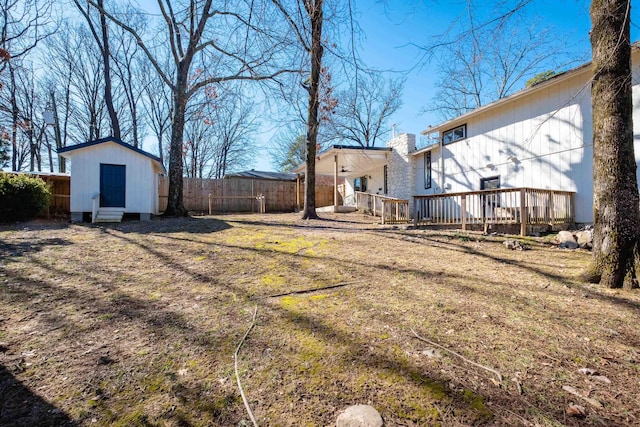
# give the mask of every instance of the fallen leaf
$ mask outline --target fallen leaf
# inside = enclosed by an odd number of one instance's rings
[[[584,418],[586,415],[586,410],[583,406],[577,405],[570,405],[566,410],[567,415],[578,418]]]
[[[584,396],[580,393],[573,387],[564,385],[562,388],[573,395],[582,399],[593,406],[597,408],[602,408],[603,404],[597,400],[595,399]]]

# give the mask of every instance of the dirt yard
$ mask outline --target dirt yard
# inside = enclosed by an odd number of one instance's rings
[[[523,426],[613,426],[640,425],[640,292],[608,291],[573,279],[589,261],[589,252],[559,250],[546,239],[528,239],[529,251],[511,251],[502,244],[506,237],[381,226],[361,214],[326,214],[323,221],[301,221],[297,215],[236,215],[159,220],[108,225],[29,223],[0,227],[0,425],[173,426],[250,426],[234,374],[234,352],[258,311],[255,323],[237,357],[240,379],[252,410],[260,426],[330,426],[345,407],[358,403],[374,405],[389,426],[459,426],[476,425]]]

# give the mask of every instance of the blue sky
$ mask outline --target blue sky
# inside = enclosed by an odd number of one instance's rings
[[[421,50],[410,44],[429,45],[434,36],[444,33],[454,20],[465,13],[466,0],[352,0],[356,10],[356,18],[364,34],[359,52],[366,65],[372,68],[393,71],[392,75],[404,76],[406,80],[402,107],[392,118],[391,123],[395,123],[397,131],[416,134],[419,138],[420,132],[429,126],[437,124],[440,120],[434,113],[424,112],[437,91],[438,70],[434,62],[419,62]],[[591,26],[589,15],[590,0],[533,0],[527,7],[525,16],[532,23],[551,29],[556,37],[566,41],[571,51],[578,57],[590,59],[589,31]],[[265,132],[258,139],[260,145],[255,162],[249,167],[258,170],[273,170],[267,148],[273,132]],[[631,40],[636,41],[640,32],[634,22],[640,23],[640,13],[632,3],[632,17]],[[141,0],[139,4],[148,9],[157,8],[152,0]],[[479,5],[489,5],[496,2],[476,0]],[[489,8],[481,7],[480,13],[488,12]]]
[[[466,2],[462,0],[432,0],[416,1],[398,0],[385,2],[378,0],[355,0],[355,6],[358,12],[357,19],[364,34],[360,54],[365,63],[370,67],[385,70],[392,70],[406,77],[403,106],[392,118],[391,123],[395,123],[398,132],[412,133],[417,135],[429,125],[435,125],[440,121],[435,113],[423,112],[437,91],[437,68],[434,63],[423,63],[419,61],[421,50],[410,44],[428,45],[432,38],[445,32],[452,21],[464,13]],[[526,16],[530,19],[552,29],[554,34],[567,41],[576,54],[588,58],[590,54],[589,32],[590,28],[589,8],[590,2],[586,0],[536,0],[528,7]],[[252,167],[259,170],[273,170],[265,149]],[[638,28],[632,27],[632,40],[637,40]]]

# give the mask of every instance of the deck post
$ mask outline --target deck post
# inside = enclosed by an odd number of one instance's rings
[[[381,214],[381,224],[384,225],[385,223],[385,213],[384,204],[384,200],[381,200],[382,211]],[[374,197],[374,216],[376,216],[375,213],[375,209],[376,201]]]
[[[296,207],[297,211],[300,211],[300,196],[301,182],[301,178],[302,174],[297,174],[296,181]]]
[[[555,214],[554,199],[555,195],[554,191],[551,191],[550,194],[549,213],[549,222],[552,224],[556,223],[555,218]]]
[[[520,235],[522,236],[526,236],[527,228],[527,218],[526,195],[526,191],[523,187],[520,191],[520,220],[521,224]]]
[[[462,230],[466,232],[466,195],[462,195],[461,198],[461,214]]]
[[[414,217],[413,222],[414,227],[417,227],[418,223],[418,200],[420,200],[416,197],[414,197],[414,206],[413,213]]]
[[[338,179],[338,158],[337,154],[334,154],[334,213],[336,213],[339,211],[338,204],[338,183],[337,185]]]

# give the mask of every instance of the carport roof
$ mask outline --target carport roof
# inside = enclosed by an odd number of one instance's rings
[[[384,166],[387,162],[388,156],[392,149],[387,147],[364,147],[344,145],[333,145],[320,153],[316,159],[316,174],[327,175],[334,175],[334,159],[337,155],[338,169],[339,176],[350,175]],[[294,172],[301,173],[305,171],[306,164],[302,164],[294,169]]]

